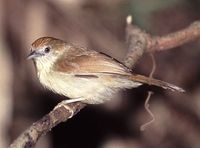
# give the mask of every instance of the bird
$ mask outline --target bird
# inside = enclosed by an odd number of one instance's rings
[[[70,98],[61,102],[61,105],[66,105],[70,103],[76,102],[80,102],[88,104],[101,104],[108,101],[112,99],[114,94],[118,92],[119,90],[135,88],[143,84],[153,85],[156,86],[173,91],[184,92],[184,89],[172,84],[156,79],[133,73],[133,71],[112,57],[107,55],[88,48],[78,46],[56,38],[52,37],[42,37],[37,39],[32,43],[30,52],[27,58],[32,59],[35,66],[37,75],[41,84],[46,88],[56,93],[64,96]]]

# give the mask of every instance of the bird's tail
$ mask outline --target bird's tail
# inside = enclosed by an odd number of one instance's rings
[[[153,85],[164,88],[164,89],[168,89],[172,91],[185,92],[185,90],[175,85],[162,81],[157,79],[151,78],[145,76],[134,74],[130,76],[129,75],[129,79],[136,82],[139,82],[150,85]]]

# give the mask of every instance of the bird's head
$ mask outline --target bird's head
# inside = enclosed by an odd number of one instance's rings
[[[32,59],[36,64],[37,68],[43,68],[43,67],[47,68],[51,66],[63,53],[66,49],[67,48],[67,44],[63,41],[62,40],[50,37],[43,37],[38,39],[33,42],[31,47],[31,51],[27,58],[30,59]]]

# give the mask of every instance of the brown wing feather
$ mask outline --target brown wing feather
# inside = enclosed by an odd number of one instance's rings
[[[72,46],[66,53],[62,55],[62,56],[54,65],[54,70],[64,73],[69,74],[73,74],[78,77],[91,78],[95,78],[98,76],[94,75],[99,73],[120,75],[129,79],[133,81],[151,85],[153,85],[161,87],[165,89],[169,89],[173,91],[176,91],[183,92],[185,91],[181,88],[163,81],[155,79],[140,75],[132,74],[128,68],[127,68],[119,62],[103,54],[90,50],[83,48],[76,48]]]
[[[156,79],[147,77],[142,75],[134,74],[130,76],[129,75],[129,79],[136,82],[139,82],[150,85],[153,85],[164,88],[164,89],[168,89],[174,91],[185,92],[185,90],[177,86],[163,81]]]
[[[55,70],[60,72],[67,73],[75,73],[80,75],[80,74],[99,73],[106,73],[115,74],[126,75],[130,75],[130,70],[124,66],[120,63],[105,55],[88,49],[82,48],[77,48],[72,46],[69,50],[64,53],[61,58],[58,59],[54,67]]]

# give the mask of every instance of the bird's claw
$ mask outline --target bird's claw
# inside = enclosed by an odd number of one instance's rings
[[[70,114],[69,118],[72,118],[74,114],[74,112],[72,108],[68,105],[70,103],[66,103],[66,100],[63,101],[57,104],[54,108],[54,110],[63,106],[64,108],[70,112]]]

